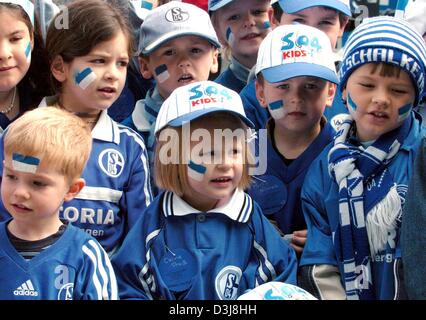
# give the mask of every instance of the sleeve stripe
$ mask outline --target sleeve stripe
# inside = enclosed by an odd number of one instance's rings
[[[89,257],[92,262],[94,266],[93,271],[93,275],[92,277],[93,283],[96,289],[98,297],[98,300],[102,300],[102,289],[97,274],[97,263],[96,258],[92,251],[85,245],[82,248],[83,252]]]
[[[268,269],[270,273],[272,278],[270,279],[272,280],[276,278],[276,273],[274,268],[270,261],[268,259],[267,254],[263,247],[262,247],[255,241],[253,241],[254,246],[260,253],[264,259],[264,263],[265,265]],[[265,282],[267,280],[266,278]],[[263,274],[263,271],[262,272]],[[263,277],[262,278],[263,280]]]
[[[109,278],[105,270],[104,266],[102,262],[101,252],[100,252],[99,248],[93,240],[90,240],[89,243],[93,248],[96,253],[96,255],[98,263],[98,269],[103,281],[102,290],[102,296],[103,300],[109,300],[109,295],[108,288]]]

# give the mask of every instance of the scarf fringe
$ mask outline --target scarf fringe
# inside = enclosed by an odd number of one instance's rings
[[[397,219],[402,209],[400,197],[397,191],[396,184],[389,191],[385,198],[375,205],[368,213],[366,219],[366,226],[369,242],[371,255],[373,257],[379,252],[385,249],[390,232],[396,228]]]

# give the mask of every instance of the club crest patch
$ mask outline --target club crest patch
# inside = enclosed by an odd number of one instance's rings
[[[98,163],[103,172],[109,176],[115,178],[119,177],[123,171],[125,162],[123,155],[118,151],[114,149],[106,149],[99,154]]]
[[[220,271],[216,277],[215,282],[215,286],[216,292],[218,296],[221,300],[234,300],[237,298],[239,285],[242,275],[241,269],[235,266],[226,266]]]

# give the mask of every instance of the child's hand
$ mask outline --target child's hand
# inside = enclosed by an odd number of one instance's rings
[[[293,247],[296,252],[297,255],[300,256],[303,250],[304,246],[306,242],[307,236],[307,229],[303,230],[295,231],[294,230],[292,240],[290,245]]]

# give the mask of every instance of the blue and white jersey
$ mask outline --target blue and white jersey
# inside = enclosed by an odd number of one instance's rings
[[[57,241],[29,261],[25,260],[12,245],[7,235],[6,228],[7,222],[0,223],[0,300],[117,300],[117,285],[115,275],[110,261],[107,254],[95,239],[69,224],[65,231]]]
[[[85,180],[86,185],[74,199],[64,203],[60,210],[60,217],[69,221],[73,224],[95,237],[109,254],[113,253],[121,244],[126,234],[152,200],[149,167],[145,145],[141,138],[135,131],[112,120],[104,109],[92,132],[93,142],[91,154],[82,175]],[[2,174],[3,168],[3,140],[0,139],[0,169]],[[6,219],[10,216],[3,207],[0,214]],[[45,100],[41,105],[46,105]]]
[[[265,174],[253,177],[253,181],[250,187],[247,191],[250,195],[260,206],[264,214],[277,222],[278,226],[283,233],[288,234],[293,233],[294,231],[306,229],[306,224],[302,212],[300,195],[302,187],[307,171],[314,160],[333,139],[335,131],[329,123],[324,120],[324,124],[319,134],[309,146],[298,158],[294,160],[288,165],[286,165],[281,155],[273,145],[270,135],[273,134],[273,126],[269,126],[270,132],[268,136],[267,151],[267,169]]]
[[[300,264],[301,266],[322,264],[338,266],[340,271],[342,286],[344,282],[343,264],[339,262],[333,243],[339,241],[337,237],[339,233],[339,187],[329,174],[328,153],[333,145],[329,144],[311,166],[307,174],[302,190],[302,208],[308,228],[307,241],[304,248]],[[395,234],[389,234],[388,242],[385,250],[373,257],[372,273],[372,281],[374,285],[376,299],[392,299],[399,294],[394,289],[399,285],[394,281],[399,277],[395,271],[397,263],[400,258],[400,229],[397,227]],[[413,173],[413,161],[425,129],[421,125],[420,117],[413,113],[410,131],[398,153],[388,166],[388,170],[397,186],[397,190],[401,198],[405,199],[409,180]],[[380,174],[364,186],[372,192],[380,186]]]
[[[233,57],[231,57],[230,64],[227,69],[222,72],[215,80],[215,82],[221,84],[226,87],[239,93],[246,86],[248,77],[250,73],[250,69],[246,67],[239,62]]]
[[[237,190],[227,205],[205,212],[201,212],[191,207],[173,192],[162,192],[146,210],[143,216],[129,233],[120,249],[111,261],[116,272],[120,299],[195,299],[234,300],[246,291],[266,282],[274,280],[292,284],[296,283],[297,262],[294,250],[283,241],[276,230],[264,216],[259,207],[246,193]]]

